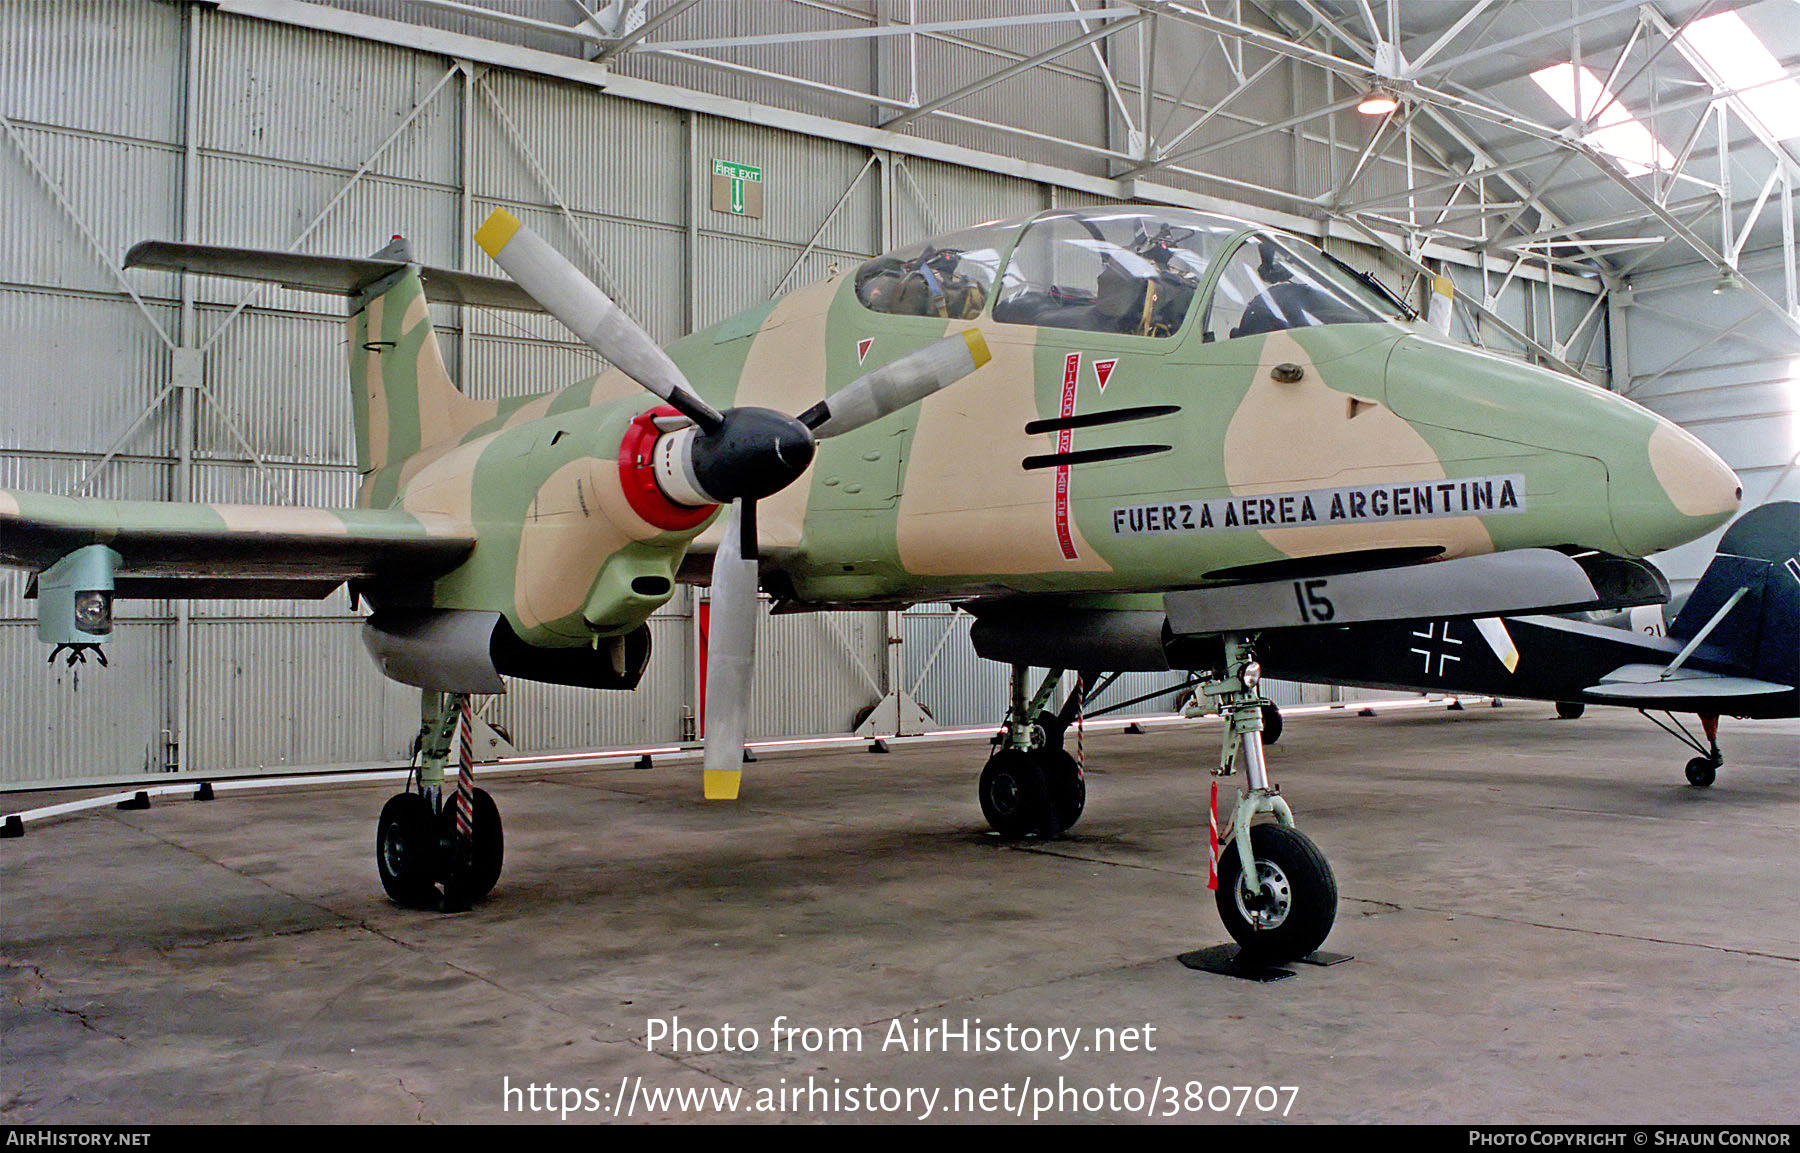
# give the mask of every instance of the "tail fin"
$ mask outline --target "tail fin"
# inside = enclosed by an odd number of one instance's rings
[[[1743,588],[1746,594],[1708,636],[1709,643],[1732,654],[1753,677],[1781,684],[1800,685],[1800,553],[1800,502],[1772,502],[1746,512],[1722,537],[1716,555],[1667,633],[1673,639],[1689,641]]]
[[[450,379],[431,320],[419,267],[413,263],[409,244],[398,238],[371,259],[399,262],[402,268],[365,286],[357,293],[348,322],[348,343],[359,471],[365,475],[403,460],[431,444],[457,437],[495,414],[496,402],[475,400],[464,395]]]

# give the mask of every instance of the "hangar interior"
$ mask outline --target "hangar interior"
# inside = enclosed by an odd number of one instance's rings
[[[663,341],[883,252],[965,224],[1066,206],[1136,202],[1219,211],[1302,234],[1427,308],[1438,277],[1455,284],[1451,334],[1492,351],[1577,373],[1685,425],[1743,478],[1745,507],[1800,495],[1800,338],[1795,231],[1800,54],[1791,0],[1423,4],[1376,0],[1007,0],[778,0],[750,5],[714,0],[68,0],[0,7],[0,332],[5,332],[0,488],[111,498],[349,506],[357,483],[339,301],[314,294],[120,267],[127,247],[146,238],[362,256],[403,232],[428,262],[496,275],[470,234],[493,207],[507,207],[562,251]],[[124,602],[110,670],[45,664],[22,574],[0,575],[0,660],[15,722],[0,731],[0,776],[9,786],[403,761],[418,724],[416,693],[382,679],[358,643],[358,616],[341,593],[322,602]],[[753,737],[848,732],[887,693],[910,693],[943,725],[989,725],[1005,713],[1006,672],[973,657],[965,614],[933,604],[903,612],[771,616],[761,631]],[[637,692],[598,693],[519,682],[485,707],[524,752],[691,740],[696,706],[696,590],[685,590],[651,622],[657,654]],[[603,367],[551,319],[434,305],[452,376],[475,397],[543,391]],[[1717,536],[1657,558],[1677,587],[1699,576]],[[1135,673],[1113,690],[1120,700],[1166,683]],[[1282,685],[1276,701],[1325,700],[1325,690]]]

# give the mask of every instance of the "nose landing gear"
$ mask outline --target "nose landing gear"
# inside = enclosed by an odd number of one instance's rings
[[[1270,704],[1255,691],[1261,674],[1246,637],[1225,637],[1225,671],[1200,689],[1226,722],[1216,777],[1230,777],[1241,757],[1247,786],[1234,811],[1229,840],[1218,848],[1216,905],[1222,921],[1248,958],[1270,963],[1300,959],[1318,950],[1334,925],[1338,893],[1334,876],[1318,846],[1295,828],[1291,810],[1269,778],[1263,752],[1264,714]],[[1257,821],[1267,815],[1273,822]]]

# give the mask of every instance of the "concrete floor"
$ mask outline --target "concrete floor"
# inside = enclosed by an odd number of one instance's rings
[[[1357,959],[1266,986],[1185,969],[1178,954],[1225,940],[1204,887],[1206,778],[1192,768],[1216,752],[1212,725],[1088,737],[1090,807],[1075,835],[1049,844],[1005,845],[986,834],[973,795],[979,743],[911,744],[883,757],[856,752],[774,754],[753,767],[740,805],[702,805],[691,765],[490,778],[509,838],[506,872],[490,901],[458,917],[402,910],[382,897],[371,858],[374,818],[389,788],[343,787],[243,794],[72,817],[0,844],[0,1122],[481,1122],[577,1119],[768,1120],[1014,1120],[1023,1119],[1215,1121],[1278,1115],[1302,1122],[1796,1122],[1800,1103],[1800,724],[1726,722],[1727,765],[1710,791],[1683,784],[1684,751],[1633,714],[1599,710],[1563,723],[1544,705],[1515,702],[1500,710],[1292,718],[1270,761],[1302,824],[1333,862],[1343,897],[1330,947]],[[917,1024],[1015,1030],[1015,1051],[1046,1030],[1077,1030],[1075,1052],[919,1052],[885,1043]],[[652,1090],[744,1090],[744,1109],[808,1085],[825,1093],[784,1112],[728,1114],[712,1102],[652,1102]],[[776,1049],[773,1022],[839,1031],[829,1053]],[[734,1033],[647,1038],[675,1026]],[[1099,1028],[1117,1030],[1116,1051],[1095,1051]],[[1272,1087],[1261,1094],[1211,1093],[1212,1086]]]

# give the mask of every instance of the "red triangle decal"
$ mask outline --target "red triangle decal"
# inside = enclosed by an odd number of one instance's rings
[[[872,345],[872,338],[865,338],[857,341],[857,347],[859,366],[863,363],[869,350]]]
[[[1116,359],[1098,360],[1092,362],[1100,391],[1104,392],[1110,377],[1117,363]]]

